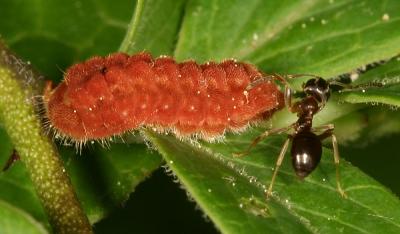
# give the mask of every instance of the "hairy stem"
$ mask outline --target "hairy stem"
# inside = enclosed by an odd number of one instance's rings
[[[35,188],[49,218],[50,223],[56,233],[92,233],[91,225],[81,207],[59,155],[55,150],[50,139],[42,133],[41,123],[34,110],[32,98],[37,90],[34,86],[37,82],[37,78],[28,65],[20,60],[7,49],[0,40],[0,118],[18,153],[22,161],[27,168]]]

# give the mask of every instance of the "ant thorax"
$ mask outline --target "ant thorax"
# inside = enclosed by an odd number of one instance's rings
[[[321,110],[325,105],[330,96],[330,92],[329,85],[323,78],[315,78],[307,81],[303,86],[303,91],[306,96],[300,100],[296,102],[291,106],[289,106],[290,112],[297,113],[298,119],[294,127],[295,133],[306,131],[311,131],[312,125],[313,116]]]

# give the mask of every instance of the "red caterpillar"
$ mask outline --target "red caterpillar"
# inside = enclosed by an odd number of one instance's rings
[[[283,94],[273,82],[262,82],[249,89],[250,84],[264,75],[252,65],[231,60],[227,60],[221,63],[209,62],[200,66],[193,61],[178,63],[169,57],[162,57],[154,59],[147,53],[141,53],[131,56],[121,53],[116,53],[106,57],[93,57],[85,62],[74,65],[67,70],[64,81],[52,90],[48,87],[45,92],[44,97],[47,117],[51,125],[59,133],[76,141],[83,142],[87,140],[99,140],[142,127],[151,126],[163,131],[172,131],[179,136],[186,136],[196,134],[207,140],[223,135],[226,130],[233,131],[239,130],[258,120],[265,118],[284,105]]]

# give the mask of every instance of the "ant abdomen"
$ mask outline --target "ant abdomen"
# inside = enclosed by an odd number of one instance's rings
[[[298,177],[303,178],[310,174],[317,166],[320,162],[322,151],[322,145],[320,140],[317,135],[309,131],[301,132],[293,136],[291,149],[292,163],[293,167]]]

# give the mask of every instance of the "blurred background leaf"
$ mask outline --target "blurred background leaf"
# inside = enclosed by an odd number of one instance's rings
[[[31,218],[29,214],[24,212],[23,210],[20,210],[15,207],[1,201],[0,202],[0,217],[7,217],[0,220],[1,228],[2,233],[33,233],[31,234],[47,233],[46,229],[42,225],[42,224]]]

